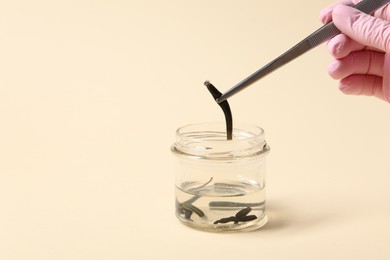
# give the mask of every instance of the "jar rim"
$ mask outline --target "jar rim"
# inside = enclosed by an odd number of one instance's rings
[[[249,132],[253,134],[253,136],[249,136],[246,138],[235,139],[231,140],[221,139],[219,139],[213,141],[222,142],[226,142],[224,141],[232,142],[245,140],[254,139],[264,135],[264,129],[254,124],[251,124],[239,122],[234,124],[233,131],[238,129],[239,130],[244,130]],[[214,121],[210,122],[203,122],[187,124],[180,127],[176,130],[176,134],[177,136],[185,133],[184,130],[190,129],[195,127],[206,126],[210,126],[225,127],[225,122],[219,121]],[[191,137],[192,140],[196,140],[198,138]]]
[[[176,137],[175,142],[171,148],[171,151],[179,155],[196,157],[197,158],[214,159],[218,158],[223,159],[232,159],[262,155],[269,151],[269,147],[265,141],[263,128],[256,125],[238,122],[233,127],[233,140],[227,140],[226,135],[226,127],[224,122],[217,121],[215,122],[205,122],[189,124],[179,127],[176,131]]]

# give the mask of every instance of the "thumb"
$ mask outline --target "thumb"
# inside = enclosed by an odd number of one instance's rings
[[[354,8],[347,6],[343,5],[339,5],[334,8],[332,15],[333,21],[336,26],[340,31],[356,41],[365,45],[381,50],[385,52],[390,52],[390,22],[372,16],[364,13]]]

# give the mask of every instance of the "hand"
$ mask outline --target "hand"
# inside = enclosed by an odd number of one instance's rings
[[[350,6],[356,4],[360,0],[343,0],[342,2],[333,5],[322,10],[320,15],[321,21],[325,24],[332,20],[336,26],[342,33],[336,36],[329,41],[327,46],[330,53],[335,59],[330,64],[328,68],[329,75],[333,78],[339,80],[339,88],[344,94],[375,96],[390,103],[390,9],[388,5],[383,7],[370,16]]]

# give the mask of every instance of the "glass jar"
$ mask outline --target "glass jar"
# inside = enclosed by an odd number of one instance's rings
[[[175,180],[176,216],[182,223],[197,229],[209,231],[229,231],[252,230],[262,227],[267,221],[265,206],[265,195],[266,156],[270,150],[265,140],[263,129],[257,126],[245,124],[235,124],[232,140],[227,140],[225,123],[202,123],[183,126],[176,131],[176,137],[171,149],[176,158],[176,176]]]

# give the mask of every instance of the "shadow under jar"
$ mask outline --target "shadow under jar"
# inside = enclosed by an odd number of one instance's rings
[[[186,225],[197,229],[217,232],[253,230],[262,227],[267,221],[265,206],[265,194],[266,156],[270,150],[265,140],[263,129],[258,126],[238,123],[233,130],[233,140],[227,140],[224,122],[217,123],[202,123],[183,126],[176,131],[176,137],[171,149],[176,158],[175,197],[176,215],[179,220]]]

